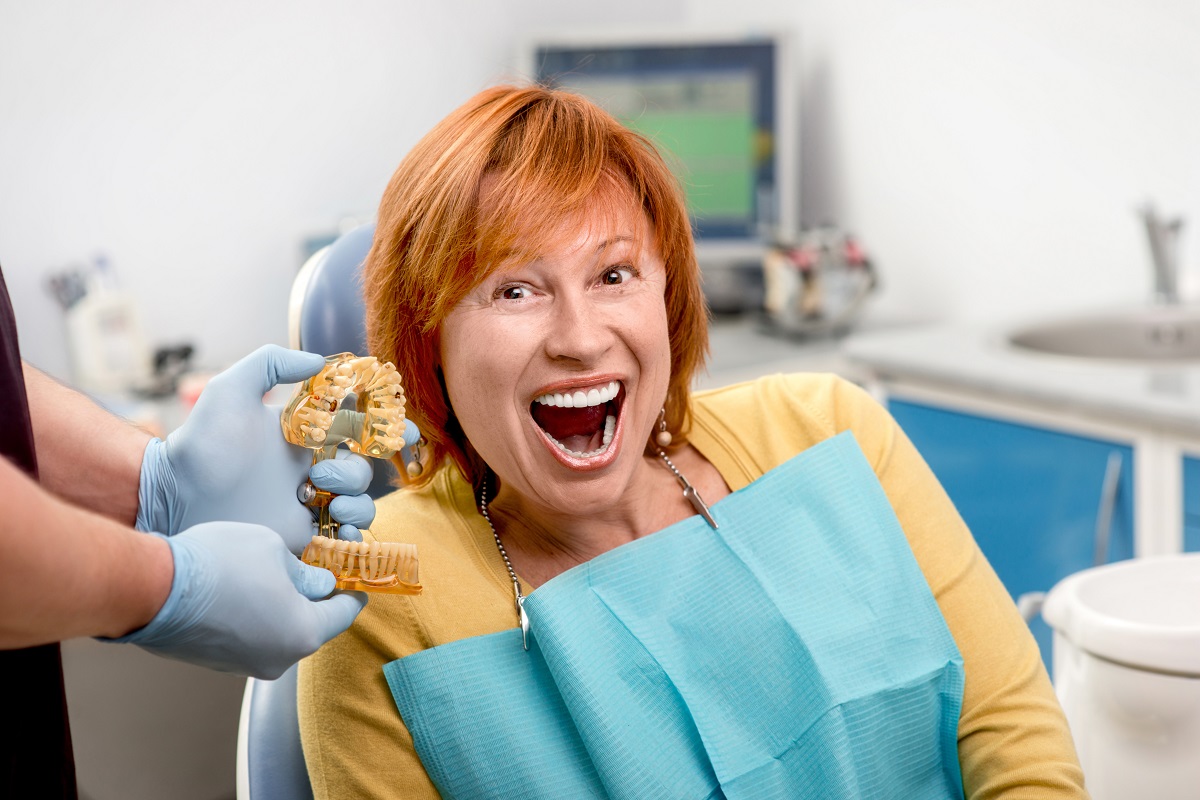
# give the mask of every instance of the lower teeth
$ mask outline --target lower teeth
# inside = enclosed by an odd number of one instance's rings
[[[598,455],[604,452],[611,443],[614,433],[616,420],[614,415],[607,415],[602,436],[602,445],[598,448],[589,452],[582,452],[571,450],[562,443],[547,433],[547,435],[555,444],[559,449],[568,454],[577,457],[590,458]]]

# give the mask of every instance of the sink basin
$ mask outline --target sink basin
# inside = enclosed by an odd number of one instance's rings
[[[1009,342],[1018,348],[1044,353],[1081,358],[1158,362],[1200,360],[1200,307],[1156,306],[1079,317],[1028,326],[1010,334]]]

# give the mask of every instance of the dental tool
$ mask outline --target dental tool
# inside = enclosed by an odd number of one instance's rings
[[[400,376],[394,365],[371,356],[360,357],[348,352],[326,357],[326,367],[298,386],[281,414],[282,435],[291,444],[313,450],[313,464],[336,456],[338,446],[344,443],[351,452],[370,458],[390,458],[406,446],[405,397]],[[418,579],[418,560],[415,545],[389,542],[351,542],[338,539],[338,523],[330,516],[329,505],[335,496],[306,481],[298,490],[298,499],[313,511],[318,531],[302,552],[301,561],[334,572],[338,589],[412,595],[423,591]]]

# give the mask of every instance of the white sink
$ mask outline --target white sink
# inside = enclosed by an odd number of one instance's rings
[[[1167,306],[1163,305],[1089,315],[1035,324],[1016,330],[1009,335],[1008,341],[1016,348],[1050,354],[1080,358],[1151,362],[1200,361],[1200,308],[1187,306]]]

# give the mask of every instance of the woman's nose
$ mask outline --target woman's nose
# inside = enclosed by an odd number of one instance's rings
[[[614,331],[603,304],[591,301],[586,294],[572,295],[556,297],[546,335],[545,348],[548,356],[553,359],[568,359],[587,364],[592,363],[610,347],[614,339]]]

